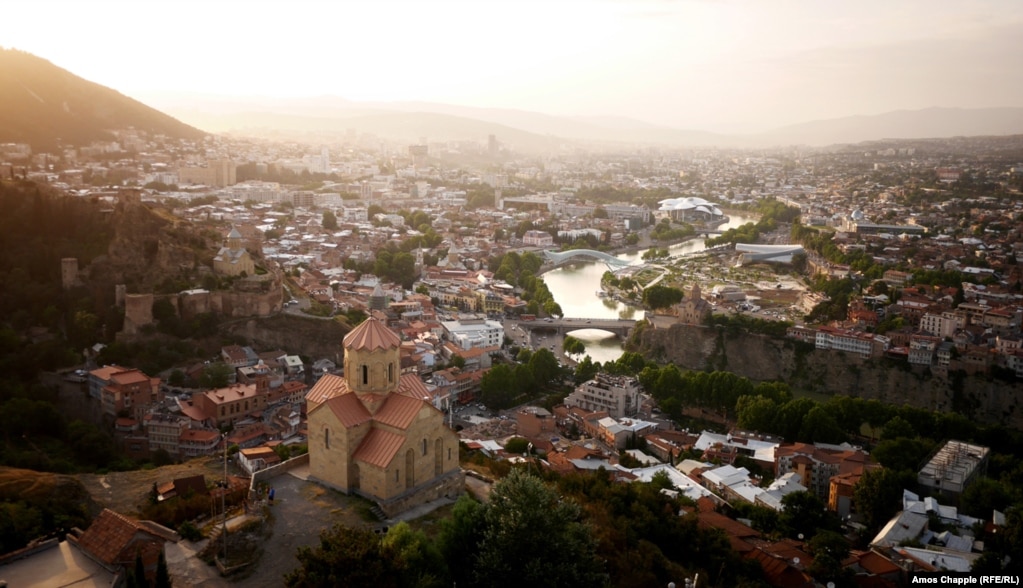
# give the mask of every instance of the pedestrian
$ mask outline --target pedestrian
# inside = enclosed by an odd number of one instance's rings
[[[269,490],[268,498],[270,506],[271,505],[273,505],[275,496],[275,489],[271,486]]]

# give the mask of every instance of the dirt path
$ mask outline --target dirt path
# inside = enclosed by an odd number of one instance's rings
[[[160,484],[180,478],[202,474],[209,480],[223,478],[223,464],[221,460],[209,457],[203,457],[179,464],[150,469],[124,472],[111,472],[107,474],[81,474],[78,478],[95,501],[100,505],[130,516],[138,516],[140,506],[145,503],[154,483]],[[229,467],[229,473],[237,475],[237,471]]]

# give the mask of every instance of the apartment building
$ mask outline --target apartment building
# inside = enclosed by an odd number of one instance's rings
[[[822,326],[817,331],[815,342],[816,349],[842,351],[855,354],[865,358],[870,357],[875,353],[875,338],[873,334],[827,326]]]
[[[135,369],[120,369],[119,371],[105,372],[106,383],[100,390],[100,398],[103,414],[114,417],[123,413],[136,420],[141,420],[152,407],[163,401],[163,394],[160,388],[160,378],[151,378],[139,370]]]
[[[478,319],[467,319],[469,320],[447,321],[441,321],[447,339],[462,349],[486,348],[493,347],[500,348],[503,344],[505,334],[503,324],[498,321]]]
[[[267,406],[267,395],[265,391],[257,389],[257,384],[235,384],[230,386],[205,392],[197,398],[195,405],[202,414],[203,420],[207,425],[219,428],[224,425],[232,425],[239,421],[250,417],[253,413],[261,411]]]
[[[580,385],[565,399],[564,404],[569,407],[578,407],[591,412],[606,411],[609,416],[618,419],[634,415],[638,412],[641,402],[641,387],[635,378],[623,376],[615,376],[599,372],[595,378]]]

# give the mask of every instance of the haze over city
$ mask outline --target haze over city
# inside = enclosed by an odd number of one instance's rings
[[[628,117],[656,124],[721,132],[752,132],[809,120],[933,107],[985,108],[1023,105],[1023,79],[1017,74],[1023,55],[1023,4],[1011,1],[963,2],[857,2],[853,3],[704,1],[580,2],[392,2],[143,2],[17,2],[6,6],[0,32],[1,44],[33,53],[82,76],[160,108],[185,95],[287,97],[335,96],[359,102],[423,101],[482,107],[522,109],[557,115]]]

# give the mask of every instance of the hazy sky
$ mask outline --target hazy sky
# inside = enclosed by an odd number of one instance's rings
[[[680,127],[720,130],[761,129],[805,120],[938,106],[978,107],[1023,105],[1023,2],[1016,0],[848,0],[584,0],[476,0],[244,1],[208,0],[84,1],[12,0],[0,11],[0,45],[29,51],[79,75],[145,101],[164,91],[233,95],[290,96],[335,95],[358,101],[424,101],[533,110],[555,114],[620,115]]]

